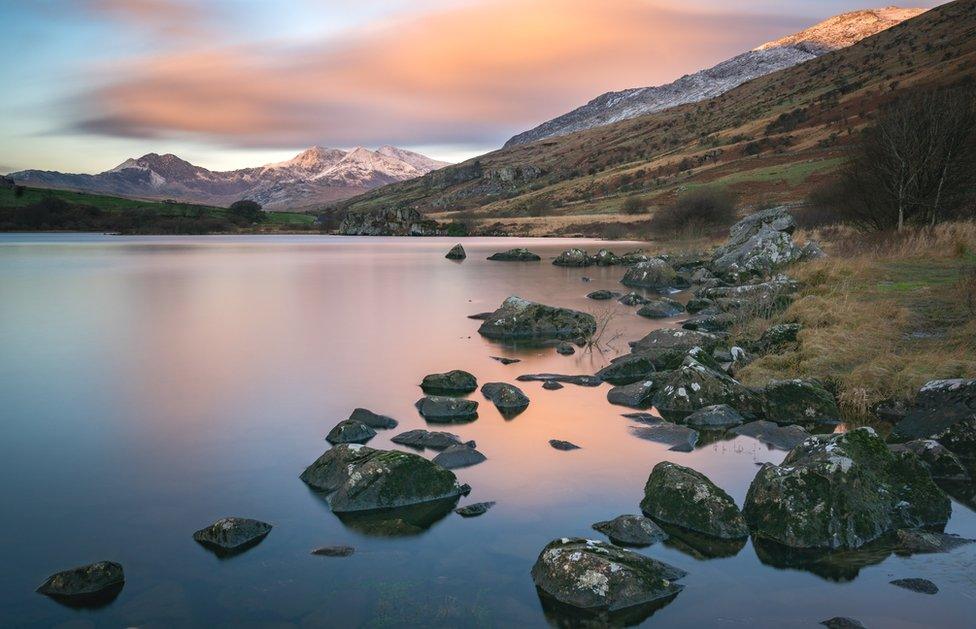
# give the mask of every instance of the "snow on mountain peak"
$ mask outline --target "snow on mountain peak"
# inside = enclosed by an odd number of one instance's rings
[[[794,46],[816,54],[820,54],[852,45],[865,38],[887,29],[924,12],[923,8],[902,8],[893,6],[883,8],[859,10],[839,14],[802,31],[762,45],[754,50],[766,50],[777,47]]]

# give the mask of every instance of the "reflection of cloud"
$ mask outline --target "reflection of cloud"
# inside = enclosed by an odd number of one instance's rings
[[[267,43],[216,47],[183,49],[178,53],[161,53],[112,69],[112,80],[86,96],[87,112],[78,126],[84,130],[110,135],[141,137],[185,134],[242,146],[290,146],[315,142],[338,145],[498,140],[509,132],[560,113],[608,89],[663,82],[755,45],[771,32],[780,32],[763,19],[712,12],[691,12],[644,0],[620,0],[602,3],[579,0],[486,0],[373,24],[324,43],[300,46]],[[139,15],[147,15],[173,0],[142,0]]]

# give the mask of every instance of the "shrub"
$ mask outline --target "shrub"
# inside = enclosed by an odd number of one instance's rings
[[[622,208],[623,213],[630,215],[642,214],[647,211],[644,201],[638,195],[633,195],[625,198]]]
[[[268,218],[266,214],[263,210],[261,204],[251,200],[240,200],[235,202],[228,208],[228,212],[231,217],[250,223],[264,222]]]
[[[736,196],[725,188],[707,187],[693,190],[681,195],[674,205],[659,209],[651,219],[651,227],[654,232],[670,235],[678,235],[691,237],[709,234],[727,227],[735,221]]]

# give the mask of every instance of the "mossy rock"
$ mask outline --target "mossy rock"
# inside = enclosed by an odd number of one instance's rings
[[[658,258],[653,258],[637,263],[630,267],[621,280],[622,284],[630,287],[643,288],[660,292],[666,291],[674,285],[676,274],[673,268],[666,262]]]
[[[739,539],[747,537],[749,533],[744,517],[730,496],[701,473],[695,470],[663,460],[654,467],[646,483],[641,508],[644,513],[657,521],[678,526],[701,534],[724,539]]]
[[[677,421],[683,419],[693,412],[708,406],[723,404],[730,406],[747,418],[753,418],[761,412],[761,399],[751,390],[722,372],[707,366],[692,356],[686,356],[680,367],[672,372],[663,382],[661,387],[654,396],[653,404],[666,419]]]
[[[300,476],[301,480],[317,491],[333,492],[348,480],[350,472],[372,456],[377,450],[357,444],[342,444],[329,449],[314,462],[306,468]]]
[[[573,248],[565,251],[560,254],[553,260],[553,264],[557,266],[572,267],[586,267],[592,265],[592,260],[585,250],[577,248]]]
[[[424,503],[458,496],[463,493],[454,473],[416,454],[394,451],[376,450],[350,471],[348,478],[331,497],[330,503],[334,512],[349,512],[392,508]]]
[[[775,380],[770,382],[762,389],[763,403],[763,414],[770,421],[783,425],[818,423],[837,423],[841,421],[841,413],[834,396],[816,381],[810,380],[792,379],[794,380]]]
[[[515,295],[506,299],[500,308],[493,313],[479,328],[479,334],[489,339],[502,340],[575,340],[589,338],[596,332],[597,325],[593,315],[565,308],[554,307],[525,300]]]
[[[462,370],[453,370],[448,372],[431,374],[424,377],[420,386],[425,393],[434,394],[467,394],[477,389],[477,381],[474,375]]]

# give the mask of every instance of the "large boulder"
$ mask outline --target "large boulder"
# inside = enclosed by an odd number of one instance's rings
[[[921,388],[908,415],[894,426],[888,441],[901,442],[916,439],[934,439],[971,465],[976,461],[976,379],[933,380]]]
[[[742,274],[766,275],[783,266],[802,259],[822,254],[817,247],[801,247],[793,241],[791,234],[795,228],[795,222],[784,206],[751,214],[731,227],[728,242],[716,251],[711,262],[712,269],[724,276],[736,276]]]
[[[661,292],[669,290],[673,286],[676,274],[673,268],[666,262],[658,258],[654,258],[635,264],[628,269],[621,281],[625,286],[648,289]]]
[[[613,266],[619,264],[621,259],[609,250],[604,248],[599,250],[592,258],[593,263],[599,266]]]
[[[705,332],[667,328],[662,328],[650,332],[639,340],[630,343],[632,353],[657,352],[664,350],[673,350],[682,355],[694,347],[700,347],[708,352],[712,350],[722,341],[718,336]]]
[[[609,403],[636,409],[646,408],[651,405],[654,394],[657,389],[659,381],[654,379],[649,379],[611,388],[607,394],[607,399]]]
[[[461,440],[459,436],[452,433],[437,431],[429,431],[421,429],[415,429],[398,434],[391,439],[392,442],[410,447],[421,449],[443,450],[453,445],[461,444]]]
[[[667,533],[660,528],[652,519],[639,515],[621,515],[612,520],[593,523],[592,528],[606,535],[614,545],[639,547],[649,546],[668,537]]]
[[[647,379],[658,370],[653,356],[642,354],[629,354],[612,359],[611,363],[597,372],[596,377],[606,382],[616,385],[624,385],[629,384]]]
[[[431,374],[425,376],[420,385],[423,391],[426,393],[439,395],[444,394],[465,394],[474,391],[477,387],[477,381],[475,377],[468,372],[461,370],[453,370],[448,372]]]
[[[573,248],[563,252],[553,260],[553,265],[568,267],[583,267],[590,266],[592,262],[590,257],[586,251],[578,248]]]
[[[485,383],[481,389],[482,394],[494,404],[502,415],[511,415],[519,413],[526,409],[530,402],[528,398],[521,389],[511,384],[500,382]]]
[[[915,454],[928,469],[934,479],[941,480],[965,482],[970,480],[971,475],[958,457],[952,452],[935,440],[929,439],[919,439],[899,444],[892,444],[888,447],[894,452],[910,451]]]
[[[780,465],[764,464],[750,486],[745,502],[744,513],[754,536],[774,541],[786,547],[808,549],[850,549],[859,547],[897,529],[944,525],[950,514],[950,500],[935,484],[927,470],[911,452],[892,453],[871,428],[860,428],[846,433],[811,436],[792,450]]]
[[[529,301],[513,295],[506,299],[500,308],[493,313],[479,328],[479,333],[486,338],[500,340],[571,340],[588,338],[595,333],[597,326],[593,315],[569,309],[549,306]]]
[[[333,444],[352,443],[365,443],[371,439],[377,434],[374,429],[361,422],[354,420],[345,420],[334,426],[325,439]]]
[[[419,412],[428,422],[437,423],[468,422],[477,419],[478,401],[451,397],[429,395],[418,400],[415,405]]]
[[[585,610],[614,611],[672,598],[684,587],[675,582],[687,574],[682,570],[632,551],[602,542],[577,538],[562,538],[550,542],[540,554],[531,571],[533,580],[537,588],[560,603]]]
[[[786,425],[809,423],[837,423],[841,421],[841,413],[834,396],[816,381],[810,380],[795,379],[791,380],[773,380],[762,388],[763,413],[767,420]]]
[[[328,450],[304,470],[299,478],[315,490],[329,493],[334,491],[348,479],[349,470],[353,469],[376,452],[374,449],[356,444],[341,444]]]
[[[524,248],[514,248],[504,252],[499,252],[491,255],[486,259],[493,261],[538,261],[542,258],[536,254],[531,252]]]
[[[731,497],[702,474],[695,470],[663,460],[654,467],[646,483],[641,508],[644,513],[657,521],[678,526],[685,529],[713,537],[725,539],[739,539],[748,537],[749,532],[744,517]]]
[[[459,243],[454,246],[445,256],[447,259],[458,260],[462,260],[466,258],[466,253],[462,245]]]
[[[89,601],[93,604],[113,599],[121,590],[125,581],[123,568],[120,564],[109,561],[101,561],[95,563],[66,570],[51,575],[35,590],[40,593],[65,602],[83,604]]]
[[[649,301],[640,308],[637,312],[638,315],[646,318],[659,319],[673,317],[684,312],[685,308],[681,303],[669,298],[657,298]]]
[[[347,477],[329,499],[334,512],[350,512],[394,508],[430,502],[459,496],[466,492],[466,488],[458,484],[455,475],[448,470],[418,455],[399,451],[373,450],[347,466]]]
[[[653,404],[666,419],[683,419],[695,411],[711,405],[722,404],[728,405],[745,417],[755,417],[761,410],[761,399],[751,390],[727,375],[702,363],[691,356],[686,356],[681,365],[666,377],[654,397]]]
[[[193,535],[193,539],[199,543],[219,553],[223,552],[230,553],[242,551],[255,545],[265,538],[271,531],[272,525],[254,519],[233,517],[225,517],[217,520],[210,525],[197,531]]]

